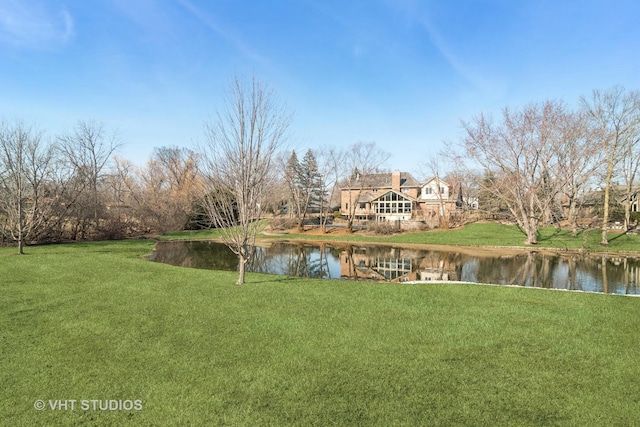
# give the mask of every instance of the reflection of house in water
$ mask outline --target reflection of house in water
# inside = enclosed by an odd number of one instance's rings
[[[393,282],[447,280],[457,280],[456,265],[447,258],[446,254],[396,248],[351,247],[342,251],[340,258],[342,277],[375,280]]]
[[[459,280],[456,271],[456,264],[454,263],[442,254],[438,253],[439,254],[431,254],[423,258],[419,268],[418,280],[425,281],[448,281]]]
[[[407,258],[376,258],[372,263],[371,268],[382,277],[383,280],[392,281],[398,281],[411,280],[407,277],[412,274],[412,260]]]
[[[415,274],[413,271],[416,265],[411,258],[401,255],[402,250],[396,248],[350,247],[342,251],[340,258],[341,270],[341,277],[356,278],[394,282],[403,281],[414,280]]]

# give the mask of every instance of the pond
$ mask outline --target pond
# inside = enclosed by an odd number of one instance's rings
[[[561,254],[547,254],[535,252],[511,252],[498,255],[477,250],[452,251],[355,244],[317,244],[285,242],[275,242],[267,246],[257,246],[254,259],[247,267],[247,271],[300,277],[363,280],[403,283],[417,281],[457,281],[492,284],[559,289],[630,295],[640,295],[640,257],[630,257],[606,255],[588,255],[575,253]],[[238,267],[238,259],[224,244],[206,241],[173,241],[158,243],[150,258],[155,261],[185,267],[235,271]]]

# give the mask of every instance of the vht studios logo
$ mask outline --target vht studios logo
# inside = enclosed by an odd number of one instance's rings
[[[138,411],[143,409],[142,400],[83,400],[70,399],[62,400],[57,399],[45,401],[37,399],[34,403],[34,408],[39,411],[47,409],[54,411],[71,411],[80,410],[87,411],[91,410],[96,411]]]

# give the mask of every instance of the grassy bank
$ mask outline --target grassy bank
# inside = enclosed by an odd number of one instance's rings
[[[423,232],[408,232],[391,236],[373,236],[358,232],[349,235],[333,233],[324,234],[302,233],[291,233],[275,235],[262,233],[261,238],[270,239],[299,239],[341,241],[368,243],[382,242],[400,244],[422,244],[468,246],[529,247],[598,251],[640,251],[640,236],[610,232],[610,244],[605,247],[600,245],[601,237],[601,230],[591,230],[581,232],[574,238],[569,230],[558,229],[554,227],[542,227],[539,231],[539,244],[534,246],[524,244],[525,235],[516,225],[505,225],[497,223],[473,223],[460,228],[449,230],[434,230]],[[169,233],[161,238],[170,240],[191,239],[214,239],[220,237],[216,230],[180,232]]]
[[[149,262],[140,257],[152,249],[152,241],[117,242],[29,247],[25,256],[14,255],[14,249],[0,249],[0,416],[0,425],[384,425],[631,425],[640,419],[640,366],[637,362],[637,332],[640,328],[640,299],[607,295],[455,284],[401,285],[298,279],[249,274],[246,286],[235,286],[235,273],[178,268]],[[133,411],[81,410],[80,400],[142,400],[142,409]],[[48,399],[78,399],[76,410],[50,410]],[[37,412],[33,402],[43,399],[47,409]]]

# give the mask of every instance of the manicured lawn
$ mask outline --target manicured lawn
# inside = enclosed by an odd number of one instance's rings
[[[13,247],[0,250],[0,425],[364,425],[532,425],[634,425],[640,417],[640,364],[638,360],[640,321],[640,298],[532,289],[453,284],[405,285],[299,279],[249,274],[246,286],[235,286],[235,273],[180,268],[148,262],[140,256],[152,250],[151,240],[28,247],[24,256],[17,256]],[[80,400],[142,400],[141,411],[81,410]],[[50,410],[47,400],[78,399],[75,411]],[[43,399],[48,408],[37,412],[33,402]]]

